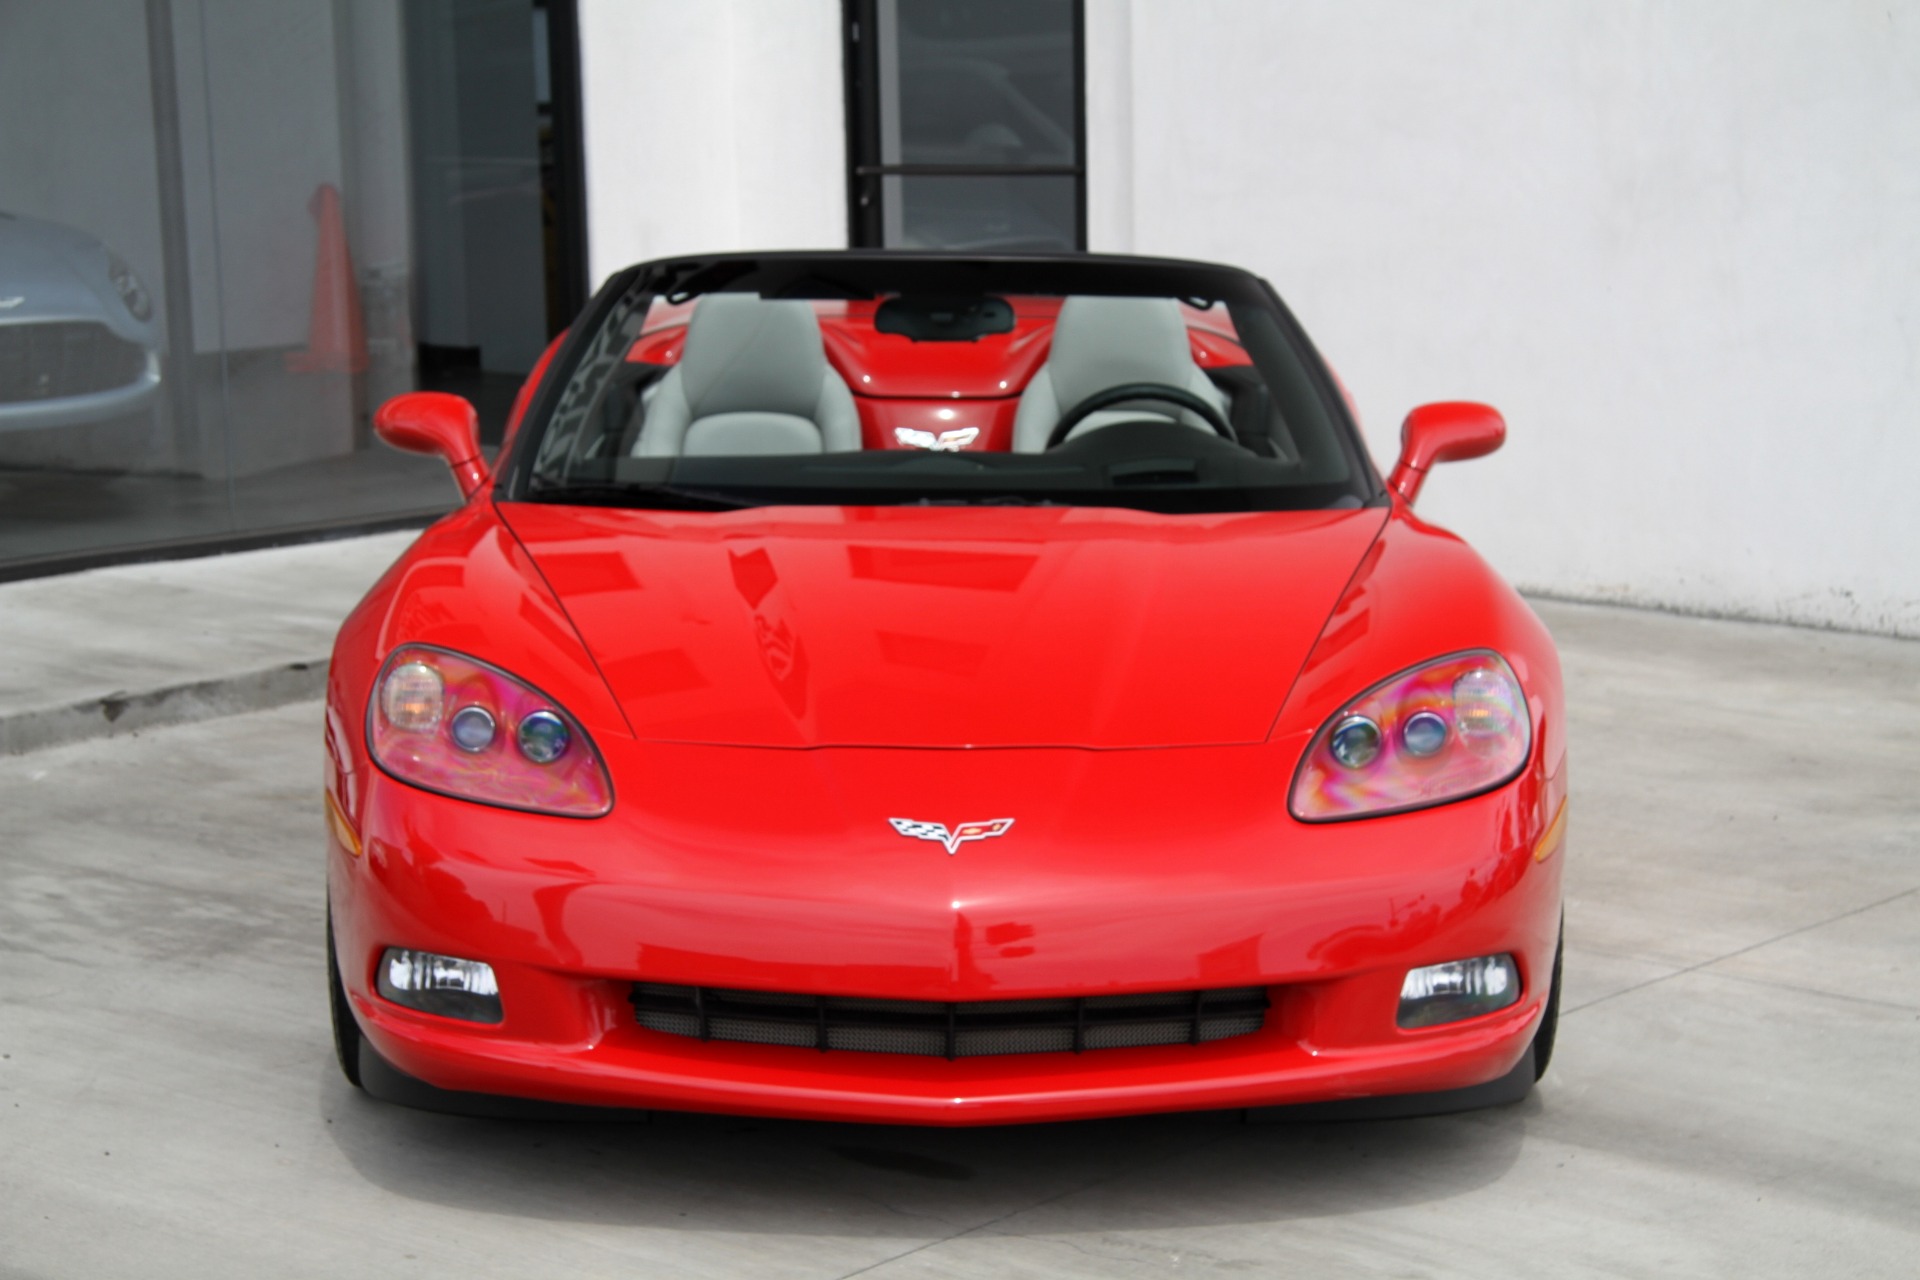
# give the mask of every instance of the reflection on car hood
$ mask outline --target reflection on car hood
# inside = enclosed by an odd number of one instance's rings
[[[131,323],[106,277],[106,252],[94,239],[74,229],[40,220],[0,213],[0,324],[43,319],[96,319]],[[99,258],[97,287],[83,268],[92,254]]]
[[[501,510],[580,631],[637,734],[643,738],[733,745],[954,747],[1063,746],[1110,748],[1262,742],[1338,596],[1386,518],[1382,509],[1177,516],[1095,508],[761,508],[714,515],[505,503]]]

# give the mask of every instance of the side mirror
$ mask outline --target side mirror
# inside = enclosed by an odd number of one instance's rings
[[[394,397],[381,406],[374,418],[374,430],[385,443],[402,451],[440,456],[447,462],[464,498],[470,498],[487,484],[491,476],[479,446],[477,413],[470,401],[455,395],[436,392],[413,392]]]
[[[1416,498],[1433,463],[1464,460],[1485,456],[1501,447],[1506,437],[1506,425],[1500,413],[1488,405],[1470,402],[1440,402],[1417,407],[1403,420],[1401,453],[1387,485],[1410,506]]]

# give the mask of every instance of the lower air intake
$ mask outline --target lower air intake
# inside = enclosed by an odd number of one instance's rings
[[[1261,1030],[1269,1003],[1264,987],[1048,999],[950,1003],[759,992],[636,982],[630,997],[641,1027],[691,1038],[836,1050],[954,1058],[1213,1042]]]
[[[91,322],[61,321],[0,325],[0,405],[85,395],[117,389],[137,380],[148,362],[145,350],[116,336],[103,325]]]

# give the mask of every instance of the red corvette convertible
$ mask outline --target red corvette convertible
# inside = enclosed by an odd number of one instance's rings
[[[326,710],[330,978],[337,1045],[348,1079],[400,1101],[496,1100],[967,1125],[1382,1098],[1390,1109],[1450,1109],[1522,1097],[1547,1065],[1556,1025],[1566,780],[1560,669],[1543,625],[1472,550],[1410,509],[1430,465],[1498,448],[1505,424],[1481,404],[1429,404],[1406,419],[1400,462],[1383,483],[1324,364],[1268,284],[1221,265],[1101,256],[979,258],[847,253],[739,255],[651,262],[614,276],[530,380],[496,467],[483,460],[466,402],[423,392],[388,402],[377,424],[388,443],[445,457],[467,501],[421,537],[348,618],[336,643]]]

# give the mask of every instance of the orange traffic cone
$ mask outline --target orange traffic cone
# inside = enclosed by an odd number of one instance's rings
[[[363,314],[346,236],[339,191],[328,182],[318,187],[308,207],[319,227],[309,337],[307,349],[286,355],[286,369],[298,373],[364,373],[369,361]]]

